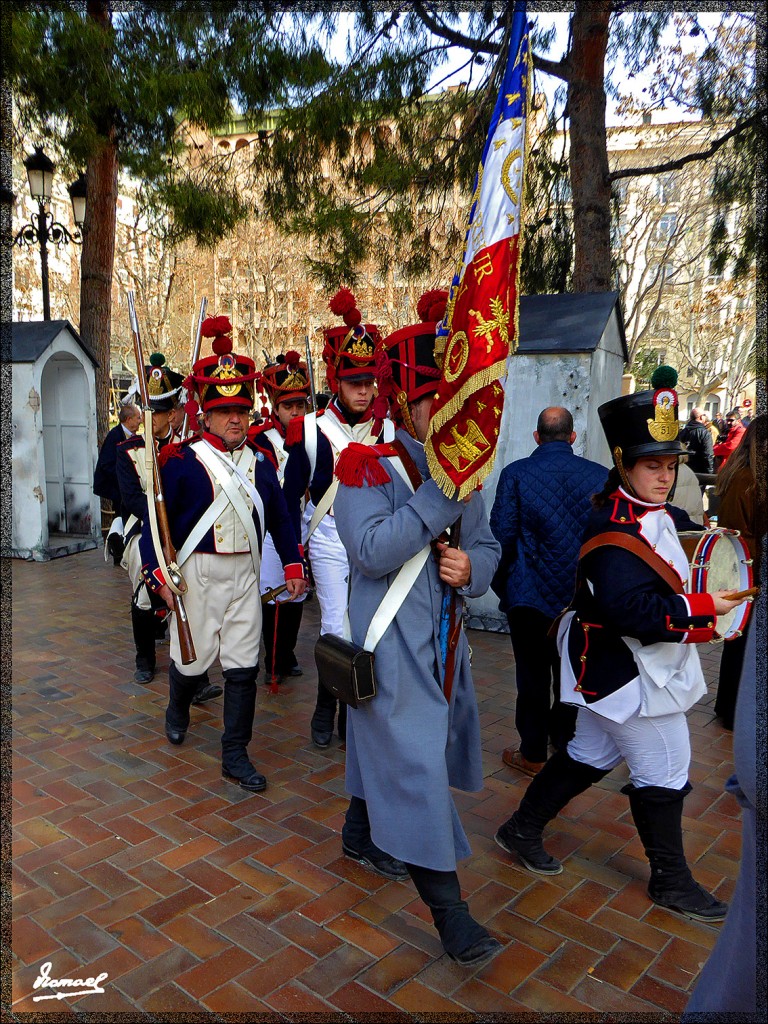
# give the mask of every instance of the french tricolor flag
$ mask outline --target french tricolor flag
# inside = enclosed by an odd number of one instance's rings
[[[478,486],[493,467],[504,394],[499,382],[506,373],[507,356],[516,349],[518,316],[518,269],[526,130],[529,65],[528,22],[524,3],[515,4],[506,68],[477,173],[467,225],[464,253],[451,287],[446,316],[439,329],[434,352],[443,365],[441,379],[432,408],[430,426],[425,448],[432,476],[447,496],[461,498]]]

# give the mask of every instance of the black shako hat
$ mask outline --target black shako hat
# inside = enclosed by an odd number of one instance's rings
[[[600,406],[598,412],[614,463],[623,476],[623,465],[627,460],[656,455],[682,456],[688,452],[679,439],[678,396],[675,388],[678,376],[674,368],[662,365],[657,368],[652,377],[650,390],[622,396]]]
[[[170,369],[166,364],[165,358],[162,353],[155,352],[150,355],[149,365],[144,367],[147,384],[147,395],[149,402],[149,408],[153,411],[170,411],[179,402],[182,384],[184,379],[182,375]]]

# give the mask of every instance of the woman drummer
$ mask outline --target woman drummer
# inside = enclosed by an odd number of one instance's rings
[[[630,781],[622,790],[629,798],[631,812],[651,866],[648,894],[654,903],[698,920],[720,921],[728,908],[693,879],[684,856],[681,821],[684,798],[689,791],[690,742],[685,712],[707,692],[695,644],[712,639],[717,618],[739,604],[724,594],[684,594],[689,566],[676,532],[701,529],[683,512],[667,502],[676,481],[678,460],[686,451],[678,439],[677,373],[670,367],[659,367],[651,381],[653,390],[617,398],[597,410],[615,462],[603,491],[592,500],[594,506],[582,546],[575,598],[559,623],[558,642],[561,653],[561,700],[579,706],[575,736],[566,747],[556,752],[529,786],[519,808],[495,835],[499,846],[518,855],[527,869],[540,874],[560,874],[562,865],[545,851],[541,840],[544,827],[572,799],[605,776],[624,759],[629,769]]]

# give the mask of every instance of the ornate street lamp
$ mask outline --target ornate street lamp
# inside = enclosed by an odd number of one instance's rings
[[[51,199],[55,166],[39,146],[24,160],[31,198],[38,203],[38,213],[32,215],[30,223],[23,226],[14,239],[16,245],[39,245],[40,251],[44,315],[44,320],[50,320],[50,308],[47,248],[49,241],[59,247],[72,243],[82,244],[81,229],[85,219],[86,191],[85,174],[81,175],[68,189],[73,209],[74,219],[78,230],[73,234],[63,225],[53,219],[53,215],[45,208]]]

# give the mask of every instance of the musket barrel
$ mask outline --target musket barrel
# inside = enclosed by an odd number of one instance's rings
[[[152,483],[154,495],[153,506],[157,521],[157,529],[163,556],[166,566],[175,565],[176,553],[172,540],[167,515],[167,510],[162,491],[162,483],[151,428],[151,414],[147,419],[148,427],[146,431],[145,444],[151,464]],[[197,659],[185,607],[181,595],[175,592],[172,586],[171,591],[178,632],[182,664],[190,664]],[[137,316],[136,316],[133,291],[128,291],[128,308],[133,340],[140,396],[145,412],[150,410],[147,382],[145,375],[142,349]],[[180,575],[178,589],[187,589]]]

